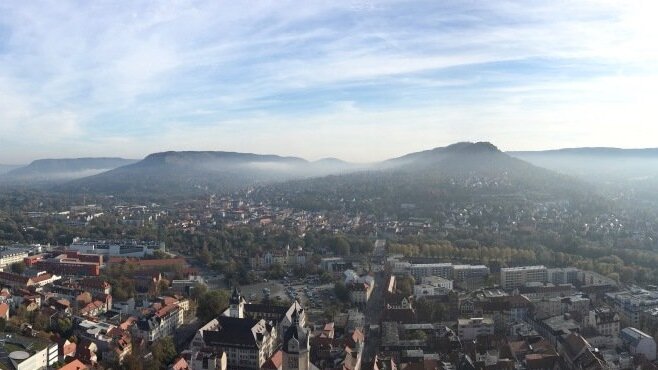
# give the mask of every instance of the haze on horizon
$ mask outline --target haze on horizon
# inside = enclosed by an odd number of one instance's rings
[[[301,156],[309,160],[331,157],[360,162],[374,161],[461,141],[489,140],[504,150],[528,150],[588,146],[609,146],[630,148],[657,147],[658,87],[657,3],[649,1],[624,2],[514,1],[489,2],[385,1],[354,0],[329,2],[261,1],[246,6],[230,1],[96,2],[51,1],[0,2],[0,163],[18,164],[41,158],[104,156],[139,158],[153,152],[172,150],[219,150]]]

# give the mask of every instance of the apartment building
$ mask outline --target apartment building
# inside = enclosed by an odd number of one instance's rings
[[[505,289],[513,289],[530,282],[546,282],[548,277],[548,272],[546,267],[542,265],[537,266],[526,266],[507,268],[502,268],[500,274],[501,286]]]

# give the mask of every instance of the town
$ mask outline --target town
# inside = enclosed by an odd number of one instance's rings
[[[658,331],[658,288],[650,285],[640,287],[584,268],[529,265],[501,267],[500,260],[484,258],[478,263],[465,263],[463,258],[450,262],[442,252],[435,256],[399,253],[405,249],[384,239],[373,240],[370,247],[348,253],[340,247],[307,249],[295,244],[243,256],[249,279],[232,278],[194,257],[184,257],[160,241],[104,240],[75,237],[69,245],[10,245],[0,250],[0,322],[1,327],[0,369],[58,368],[63,369],[121,368],[132,369],[351,369],[656,369],[656,335]],[[264,207],[245,207],[241,201],[222,202],[231,209],[218,211],[230,226],[255,224],[259,228],[272,226],[279,217]],[[327,227],[343,231],[352,223],[358,229],[359,220],[342,219],[338,228],[323,214],[285,212],[284,224],[300,233]],[[138,225],[169,213],[147,207],[117,207],[111,212]],[[189,221],[176,222],[176,226],[188,230],[203,226],[188,215]],[[100,206],[92,206],[97,217],[103,218]],[[29,220],[52,216],[29,214]]]

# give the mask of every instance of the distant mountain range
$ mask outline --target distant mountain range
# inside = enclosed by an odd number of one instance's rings
[[[19,183],[23,184],[65,182],[73,179],[86,177],[107,171],[122,166],[133,163],[137,160],[118,158],[76,158],[74,159],[46,159],[36,160],[26,166],[16,167],[6,172],[0,176],[0,182],[9,183]]]
[[[502,152],[493,144],[486,142],[471,143],[464,142],[414,153],[372,164],[353,164],[334,158],[309,161],[296,157],[215,151],[191,151],[154,153],[141,160],[113,158],[46,159],[35,161],[26,166],[16,168],[0,167],[0,184],[39,185],[62,191],[80,191],[113,194],[154,195],[187,194],[234,190],[248,186],[282,183],[296,189],[312,189],[337,192],[350,188],[387,193],[391,196],[405,193],[410,195],[444,191],[448,188],[470,188],[471,192],[511,194],[521,189],[536,194],[558,194],[583,185],[574,178],[616,181],[658,176],[658,149],[579,148],[532,152]]]
[[[598,147],[595,148],[576,148],[540,151],[529,151],[509,152],[510,155],[523,160],[542,167],[588,180],[595,181],[622,182],[652,179],[658,177],[658,148],[636,149],[602,148]]]
[[[231,190],[262,183],[278,182],[287,180],[326,175],[332,173],[342,173],[356,170],[358,166],[334,159],[330,159],[311,162],[295,157],[229,152],[205,152],[166,152],[151,154],[141,161],[68,183],[65,187],[69,189],[83,189],[87,191],[114,192],[136,194],[144,192],[151,192],[167,194],[173,193],[224,190]]]
[[[22,167],[23,166],[17,165],[10,165],[0,164],[0,175],[2,175],[14,169]]]
[[[324,208],[348,200],[352,203],[361,203],[360,208],[371,206],[374,211],[391,212],[399,209],[401,204],[411,204],[430,213],[439,203],[480,198],[494,199],[499,198],[523,200],[528,198],[543,199],[564,199],[577,194],[583,194],[585,187],[583,183],[573,178],[540,168],[504,153],[488,141],[475,143],[460,143],[406,155],[375,164],[366,170],[347,174],[300,180],[272,186],[269,192],[287,194],[286,198],[301,202],[298,206],[305,208]],[[324,203],[317,200],[333,197],[333,201]]]

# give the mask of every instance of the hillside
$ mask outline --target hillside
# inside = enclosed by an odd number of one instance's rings
[[[445,202],[471,202],[483,199],[493,202],[523,202],[529,199],[538,200],[565,200],[586,194],[587,188],[584,184],[572,178],[535,166],[504,153],[490,143],[461,143],[410,154],[382,162],[372,169],[355,173],[293,182],[261,190],[264,198],[285,198],[301,207],[322,208],[334,204],[372,211],[396,212],[404,203],[431,212],[439,204]]]
[[[39,183],[62,182],[93,175],[136,162],[135,160],[119,158],[73,158],[71,159],[44,159],[36,160],[26,166],[12,169],[0,177],[0,182],[11,183],[34,184]]]
[[[17,165],[10,165],[0,164],[0,176],[8,172],[23,166]]]
[[[339,165],[333,161],[329,166],[326,162],[312,163],[300,158],[257,154],[215,151],[189,151],[185,152],[169,152],[155,153],[136,163],[66,184],[63,189],[82,189],[93,192],[108,193],[164,195],[171,194],[184,194],[220,191],[229,191],[261,183],[267,183],[327,174],[334,171],[349,170],[349,164]]]
[[[644,179],[658,176],[658,149],[585,148],[564,149],[541,151],[510,152],[509,154],[515,157],[539,166],[563,173],[580,177],[587,180],[598,181],[604,180],[613,182]]]

